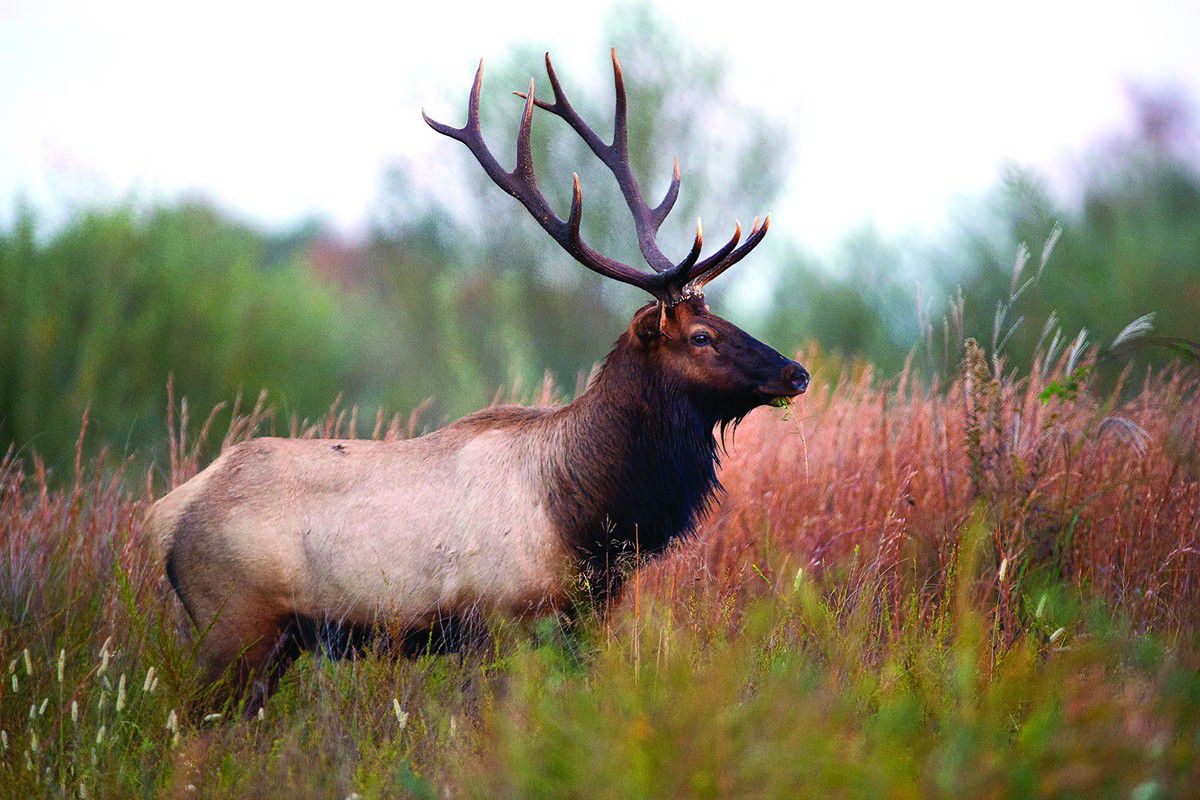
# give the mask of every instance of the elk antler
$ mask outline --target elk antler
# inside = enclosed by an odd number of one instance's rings
[[[671,183],[662,201],[654,209],[648,206],[630,166],[627,141],[626,98],[623,77],[614,49],[612,55],[616,100],[613,143],[607,145],[579,116],[564,94],[547,52],[546,69],[555,98],[552,104],[536,98],[532,79],[528,91],[515,93],[526,100],[518,133],[516,165],[512,173],[504,170],[484,143],[479,122],[479,100],[484,70],[481,60],[469,98],[467,123],[459,129],[435,121],[422,111],[423,119],[436,131],[464,143],[494,182],[524,205],[539,224],[573,257],[592,271],[647,291],[665,305],[674,305],[684,298],[702,296],[702,287],[748,254],[764,237],[769,226],[769,215],[760,226],[757,217],[748,239],[738,247],[741,236],[740,223],[729,241],[706,259],[699,260],[703,242],[702,228],[699,222],[691,250],[680,262],[674,262],[661,251],[656,240],[658,230],[677,200],[681,180],[679,162],[676,157]],[[614,175],[634,219],[640,250],[654,272],[648,273],[607,257],[588,246],[581,238],[582,196],[578,174],[573,175],[573,198],[568,220],[562,220],[551,208],[537,185],[530,142],[534,106],[555,114],[567,122]]]

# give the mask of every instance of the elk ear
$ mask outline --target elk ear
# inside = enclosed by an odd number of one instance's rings
[[[656,303],[642,308],[635,316],[630,327],[631,332],[639,342],[645,345],[657,340],[663,336],[669,337],[669,328],[674,317],[674,311],[661,303]]]

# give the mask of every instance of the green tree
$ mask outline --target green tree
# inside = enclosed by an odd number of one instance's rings
[[[295,262],[263,268],[268,239],[204,206],[187,204],[141,212],[129,207],[81,212],[61,230],[41,232],[32,213],[22,212],[11,230],[0,232],[0,438],[34,448],[58,466],[67,463],[85,407],[100,438],[131,451],[162,441],[166,382],[173,373],[178,391],[202,411],[243,391],[252,396],[266,386],[278,408],[308,415],[320,413],[340,391],[355,393],[365,388],[367,373],[357,365],[346,339],[350,330],[335,294]]]
[[[977,336],[991,337],[996,300],[1008,297],[1017,242],[1027,241],[1035,254],[1057,221],[1064,231],[1035,287],[1022,296],[1018,313],[1033,321],[1019,326],[1007,347],[1011,364],[1026,366],[1041,335],[1040,322],[1055,311],[1067,332],[1086,328],[1093,340],[1110,340],[1129,322],[1147,313],[1155,313],[1155,332],[1161,336],[1200,340],[1200,171],[1197,160],[1183,156],[1160,137],[1144,133],[1138,139],[1116,143],[1095,158],[1082,184],[1077,205],[1056,203],[1037,175],[1013,170],[993,199],[995,214],[968,230],[951,252],[957,255],[942,258],[946,279],[960,278],[968,303],[967,328]],[[1178,351],[1161,348],[1142,351],[1151,364],[1177,357]]]

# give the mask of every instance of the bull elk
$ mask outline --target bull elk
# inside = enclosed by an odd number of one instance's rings
[[[552,103],[525,92],[514,171],[503,170],[482,139],[479,117],[482,62],[471,88],[466,125],[458,129],[424,117],[431,128],[466,145],[492,181],[523,204],[545,231],[585,268],[648,292],[655,301],[639,309],[586,390],[571,404],[555,408],[507,406],[486,409],[426,435],[405,441],[256,439],[231,447],[200,473],[153,504],[149,523],[171,584],[202,637],[198,652],[209,681],[231,674],[236,692],[251,691],[245,712],[256,712],[283,670],[331,620],[350,630],[417,631],[476,610],[526,616],[564,607],[581,573],[595,586],[614,587],[613,563],[634,544],[649,555],[691,531],[719,489],[717,429],[734,424],[759,405],[784,402],[806,390],[807,370],[708,310],[703,287],[747,255],[767,235],[769,217],[755,224],[743,243],[740,225],[722,246],[703,259],[700,225],[688,254],[675,263],[656,244],[656,233],[677,199],[680,183],[679,160],[663,201],[649,207],[629,164],[624,81],[614,52],[615,134],[610,145],[576,114],[546,56]],[[612,259],[591,248],[581,237],[582,195],[577,175],[569,214],[564,221],[550,206],[536,182],[530,142],[535,107],[565,120],[613,174],[629,208],[649,273]]]

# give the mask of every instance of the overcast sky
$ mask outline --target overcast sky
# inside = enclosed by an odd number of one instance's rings
[[[602,29],[610,2],[455,3],[441,2],[303,4],[214,1],[188,4],[123,0],[0,0],[0,208],[7,212],[19,191],[45,207],[134,193],[145,199],[196,191],[255,221],[283,225],[315,212],[349,233],[362,228],[388,162],[446,156],[445,146],[420,121],[420,105],[457,120],[460,102],[478,57],[497,57],[521,40],[553,49],[561,70],[604,72]],[[794,124],[796,158],[773,221],[796,239],[819,249],[868,222],[889,233],[934,227],[963,201],[995,183],[1004,163],[1035,166],[1064,180],[1096,136],[1128,124],[1127,83],[1171,83],[1200,98],[1200,2],[1149,0],[1126,4],[1013,0],[1004,4],[955,2],[739,4],[660,0],[657,7],[692,43],[726,52],[734,84],[749,102],[771,108]]]

